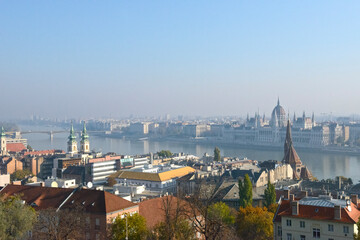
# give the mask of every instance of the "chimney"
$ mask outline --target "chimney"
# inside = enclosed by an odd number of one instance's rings
[[[357,208],[358,206],[358,195],[356,194],[352,194],[351,197],[351,201]]]
[[[285,191],[284,189],[284,198],[288,200],[290,199],[290,190],[286,189]]]
[[[337,206],[339,205],[335,206],[334,207],[334,219],[340,220],[341,218],[341,206]]]
[[[290,197],[289,199],[292,203],[294,200],[294,194],[290,194]]]
[[[342,181],[341,177],[338,177],[338,189],[341,190],[342,188]]]
[[[302,197],[308,197],[308,192],[306,190],[302,190],[304,191],[301,191]]]
[[[292,215],[299,215],[299,203],[298,201],[294,201],[292,202],[291,203],[292,211]]]

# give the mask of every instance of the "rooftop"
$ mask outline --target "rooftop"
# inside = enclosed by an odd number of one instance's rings
[[[181,167],[183,168],[174,169],[172,170],[159,173],[136,172],[132,171],[125,171],[121,170],[109,176],[114,178],[123,179],[132,179],[139,180],[152,181],[156,181],[160,182],[169,180],[173,178],[176,178],[181,177],[188,174],[196,171],[196,170],[190,167]]]
[[[120,197],[104,191],[76,188],[78,189],[57,188],[33,186],[8,185],[1,190],[0,194],[4,194],[5,197],[18,195],[28,204],[34,207],[35,210],[39,210],[51,208],[56,209],[60,207],[66,208],[70,208],[78,204],[84,206],[87,212],[105,214],[136,206],[137,205]]]

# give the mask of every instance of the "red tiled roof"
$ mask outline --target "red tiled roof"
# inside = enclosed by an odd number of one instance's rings
[[[308,205],[299,205],[299,215],[292,215],[291,208],[289,200],[282,200],[281,204],[278,209],[277,215],[275,217],[273,221],[280,222],[282,216],[289,216],[297,218],[311,219],[316,220],[322,220],[339,222],[350,223],[356,223],[360,216],[360,210],[351,202],[351,212],[346,208],[341,207],[341,220],[334,219],[334,207],[324,207]]]
[[[55,154],[56,150],[54,149],[50,150],[49,150],[33,151],[26,152],[25,151],[24,156],[29,155],[42,155]],[[61,151],[61,153],[64,153],[64,151]]]
[[[84,189],[76,189],[58,188],[31,186],[7,185],[0,193],[6,197],[16,195],[20,195],[25,202],[30,205],[35,203],[34,209],[38,210],[50,208],[58,208],[63,203],[62,208],[70,208],[76,204],[80,204],[84,206],[87,212],[98,213],[104,214],[113,212],[136,206],[137,205],[113,194],[103,191]],[[67,202],[63,202],[67,199]]]
[[[66,199],[73,190],[73,189],[43,187],[33,186],[11,185],[7,185],[0,193],[6,197],[11,196],[18,195],[29,205],[33,205],[34,209],[37,210],[52,208],[58,208],[62,202]],[[36,206],[33,204],[35,202]]]
[[[93,190],[87,189],[79,189],[74,193],[64,205],[64,208],[73,206],[71,204],[80,204],[84,206],[87,212],[100,213],[109,213],[133,207],[137,205],[120,197],[104,191]]]
[[[23,143],[7,143],[6,145],[8,153],[9,152],[20,152],[24,150],[26,150],[26,149]]]

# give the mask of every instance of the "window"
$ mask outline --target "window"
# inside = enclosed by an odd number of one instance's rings
[[[300,228],[305,228],[305,221],[300,221]]]
[[[306,238],[306,236],[305,235],[301,235],[300,238],[300,240],[305,240]]]
[[[291,220],[289,219],[286,220],[286,225],[289,226],[291,226]]]
[[[288,233],[287,234],[287,240],[292,240],[292,234]]]
[[[320,229],[314,228],[313,229],[313,238],[321,239],[320,238]]]
[[[280,226],[278,226],[278,236],[282,236],[282,227]]]
[[[349,227],[348,226],[344,226],[343,229],[344,234],[345,233],[349,233]]]
[[[101,219],[97,218],[95,220],[95,229],[98,230],[100,229],[100,220]]]
[[[329,224],[328,226],[328,230],[329,232],[333,232],[334,230],[334,225],[333,224]]]

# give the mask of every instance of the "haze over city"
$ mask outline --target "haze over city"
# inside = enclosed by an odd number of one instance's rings
[[[360,100],[358,79],[360,74],[359,20],[360,3],[356,1],[274,1],[228,1],[226,3],[219,1],[22,1],[0,1],[0,61],[1,95],[6,101],[0,107],[2,118],[25,118],[33,114],[49,117],[79,117],[145,115],[244,115],[259,110],[269,116],[278,98],[287,111],[325,113],[349,115],[359,113],[358,104]]]

